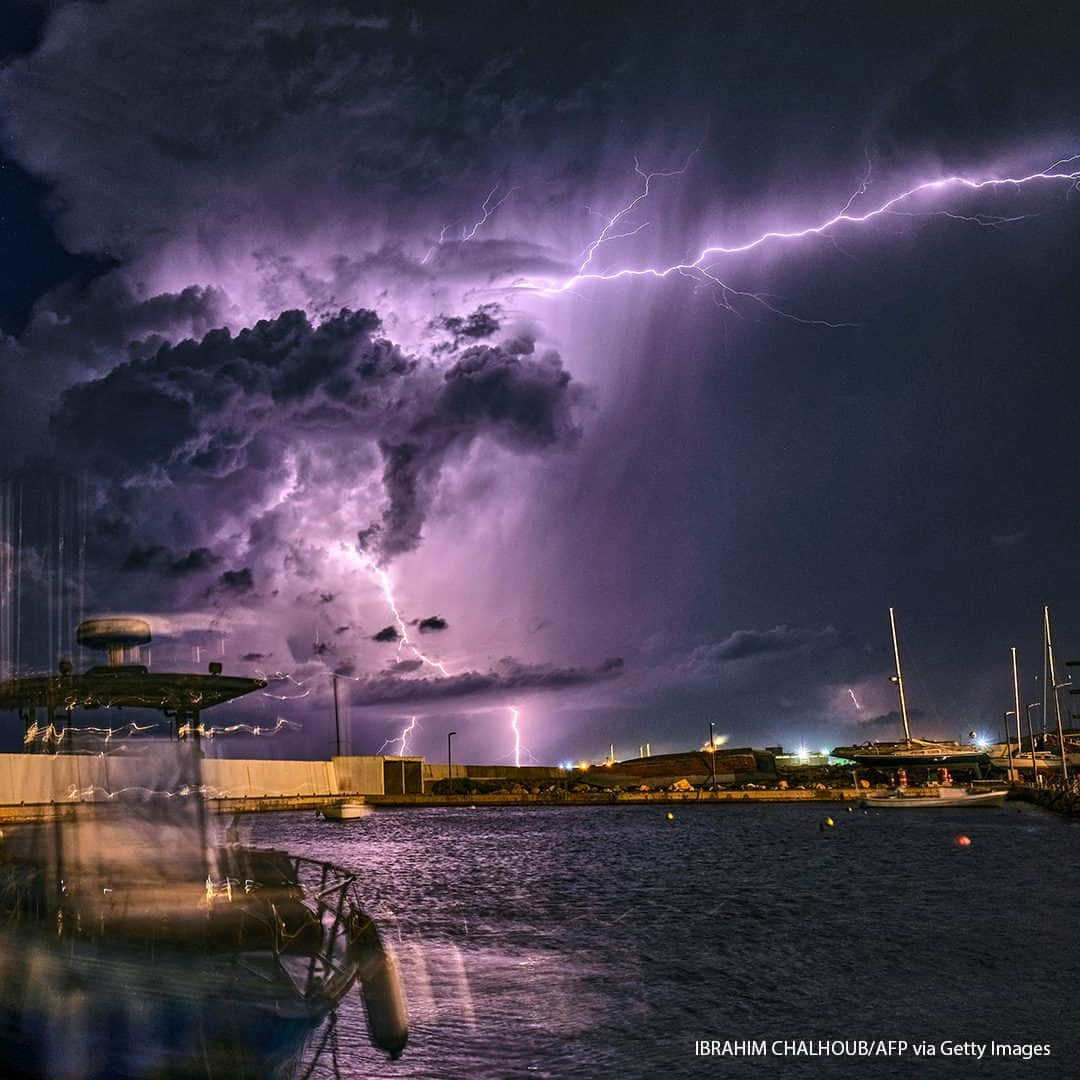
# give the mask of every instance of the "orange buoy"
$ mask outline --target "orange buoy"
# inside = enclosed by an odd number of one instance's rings
[[[967,835],[961,834],[955,837],[955,844],[959,847],[965,848],[970,846],[972,842],[970,838]]]

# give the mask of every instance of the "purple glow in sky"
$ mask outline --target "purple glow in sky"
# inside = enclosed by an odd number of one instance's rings
[[[4,511],[0,552],[5,670],[51,667],[80,611],[138,612],[155,625],[154,665],[189,664],[192,644],[224,656],[227,668],[275,677],[244,723],[290,722],[279,752],[325,755],[333,738],[331,674],[337,675],[351,748],[371,752],[386,744],[439,758],[445,730],[457,729],[462,761],[520,757],[524,718],[531,755],[543,762],[699,746],[711,719],[739,745],[836,743],[895,735],[886,607],[898,607],[918,733],[950,736],[997,723],[1010,644],[1037,665],[1040,605],[1054,605],[1066,653],[1074,595],[1065,489],[1077,452],[1062,405],[1075,395],[1077,182],[1074,35],[1056,16],[1001,2],[978,12],[869,14],[854,30],[836,14],[738,4],[726,11],[629,9],[618,25],[574,8],[477,11],[467,23],[423,6],[404,13],[270,0],[254,18],[228,5],[115,0],[49,5],[0,68],[4,184],[44,242],[34,286],[9,254],[0,358]]]

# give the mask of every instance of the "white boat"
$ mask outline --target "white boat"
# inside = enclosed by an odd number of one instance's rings
[[[339,803],[327,804],[320,809],[325,819],[338,821],[353,820],[367,817],[373,813],[373,809],[365,803],[356,801],[347,801]]]
[[[868,809],[953,809],[972,806],[1001,806],[1008,794],[1007,790],[973,792],[962,788],[940,788],[933,794],[909,795],[899,792],[883,796],[867,796],[861,804]]]

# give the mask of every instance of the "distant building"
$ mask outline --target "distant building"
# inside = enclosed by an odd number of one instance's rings
[[[681,778],[699,787],[711,782],[713,774],[712,756],[715,752],[715,772],[717,784],[743,783],[776,778],[776,764],[774,756],[766,751],[749,748],[719,748],[714,752],[703,751],[658,755],[627,760],[590,768],[584,778],[588,783],[603,786],[638,787],[645,783],[650,787],[669,787]]]

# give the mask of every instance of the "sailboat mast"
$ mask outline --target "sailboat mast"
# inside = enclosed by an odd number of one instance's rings
[[[1044,618],[1046,653],[1049,670],[1049,687],[1053,694],[1055,709],[1061,761],[1062,778],[1063,784],[1068,782],[1068,768],[1057,679],[1055,669],[1050,626],[1049,607],[1044,605]],[[1044,682],[1044,699],[1047,688]],[[1045,725],[1045,711],[1044,713],[1044,727]]]
[[[1018,756],[1019,758],[1022,747],[1021,722],[1018,667],[1017,658],[1017,651],[1015,645],[1011,649],[1014,689],[1014,697],[1015,713],[1017,720],[1018,748]],[[1032,780],[1034,784],[1037,774],[1034,774]],[[1034,762],[1033,764],[1033,773],[1034,773]]]
[[[902,676],[895,620],[894,609],[890,607],[889,612],[896,672],[895,679],[898,689],[905,741],[909,748],[911,744],[911,736]]]

